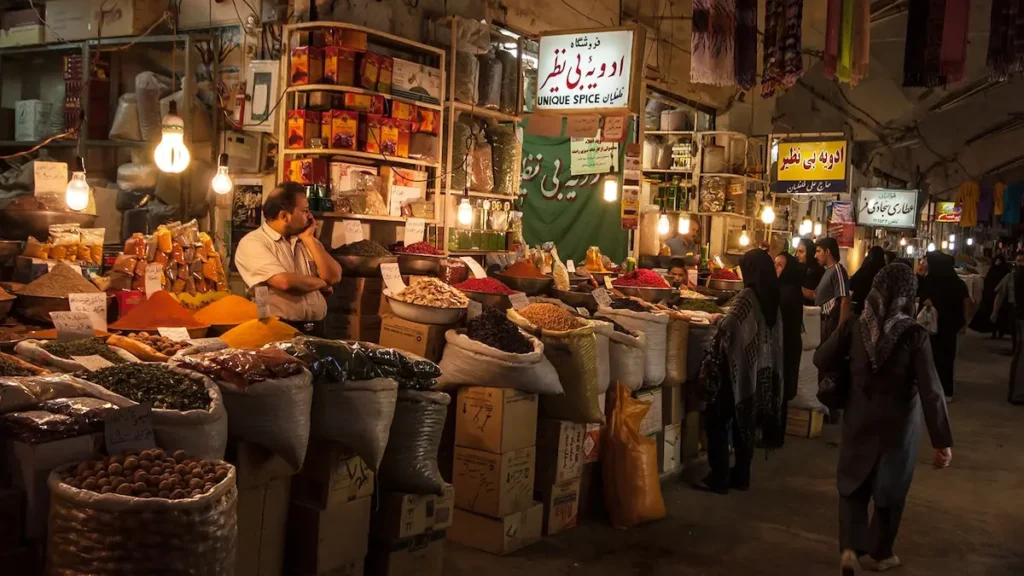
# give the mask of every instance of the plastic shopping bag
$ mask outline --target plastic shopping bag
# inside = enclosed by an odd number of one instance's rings
[[[937,312],[933,306],[924,306],[918,314],[916,319],[917,323],[926,328],[929,334],[936,334],[938,331],[938,327]]]
[[[666,511],[660,488],[658,469],[656,441],[640,434],[639,428],[650,407],[649,403],[637,401],[626,387],[616,382],[615,387],[616,399],[608,432],[603,460],[603,473],[605,481],[605,500],[610,514],[612,526],[624,528],[664,518]]]

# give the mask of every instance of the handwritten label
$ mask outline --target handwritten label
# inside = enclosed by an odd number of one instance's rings
[[[608,292],[604,289],[598,288],[591,292],[596,301],[599,307],[606,308],[611,307],[611,298]]]
[[[139,405],[122,408],[109,413],[104,419],[104,432],[107,454],[120,454],[127,450],[135,450],[139,451],[156,447],[152,419],[152,403],[146,403]]]
[[[219,350],[227,348],[227,344],[221,339],[217,337],[211,338],[199,338],[190,340],[190,344],[196,353]]]
[[[63,195],[66,191],[68,180],[68,167],[67,163],[61,162],[47,162],[37,160],[33,162],[34,184],[34,195],[55,193]]]
[[[154,263],[146,265],[145,278],[145,289],[147,300],[154,293],[162,289],[162,284],[164,276],[163,272],[164,268],[162,264]]]
[[[158,333],[162,336],[177,342],[187,341],[191,339],[187,329],[182,327],[158,327]]]
[[[406,288],[397,263],[385,263],[381,265],[381,274],[387,287],[393,296],[399,294]]]
[[[687,270],[687,281],[690,286],[697,286],[698,282],[698,270],[692,268]]]
[[[481,314],[482,312],[482,307],[481,303],[470,299],[468,306],[467,316],[469,320]]]
[[[584,115],[580,116],[568,116],[565,132],[565,136],[572,138],[591,138],[596,136],[599,126],[600,117],[595,115]]]
[[[585,318],[589,318],[590,316],[589,310],[583,307],[577,307],[576,309],[579,314],[583,317]]]
[[[74,294],[69,294],[70,308],[72,312],[83,312],[89,315],[94,329],[100,331],[107,331],[107,296],[105,292],[100,293]]]
[[[612,290],[613,288],[612,280],[610,276],[604,276],[604,280],[605,288],[608,290]]]
[[[109,360],[97,355],[87,355],[85,356],[71,356],[72,360],[76,361],[89,371],[93,371],[114,365]]]
[[[404,242],[406,247],[416,243],[424,241],[425,225],[425,220],[421,218],[409,218],[407,219],[404,231]]]
[[[574,266],[574,261],[570,259],[571,260],[567,260],[566,265],[567,271],[570,273],[575,273],[576,271],[575,264]]]
[[[58,335],[58,341],[74,340],[93,337],[94,331],[92,320],[89,314],[82,312],[58,311],[60,312],[51,312],[50,316]]]
[[[342,227],[344,235],[344,243],[347,244],[362,241],[364,238],[362,223],[357,220],[342,220]]]
[[[626,121],[626,116],[609,116],[604,118],[602,133],[602,142],[621,142],[625,139],[626,129],[625,131]]]
[[[270,316],[269,303],[269,288],[266,286],[256,286],[254,290],[254,300],[257,306],[259,319],[263,319]]]
[[[516,292],[508,296],[511,303],[514,309],[518,310],[530,305],[530,302],[528,298],[524,293],[520,292]]]
[[[82,273],[82,269],[80,265],[66,262],[62,262],[66,265],[72,268],[76,272],[81,275]],[[58,264],[62,263],[57,261],[46,261],[48,273]]]
[[[470,269],[474,277],[479,279],[486,278],[487,276],[486,272],[482,266],[472,257],[466,256],[461,258],[462,261],[465,262]]]

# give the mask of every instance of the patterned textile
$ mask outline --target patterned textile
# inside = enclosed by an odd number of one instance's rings
[[[736,27],[734,7],[736,0],[693,0],[693,9],[691,43],[691,63],[690,78],[693,83],[707,84],[719,86],[730,86],[735,84],[734,64],[734,48]]]
[[[966,59],[970,8],[970,0],[946,0],[940,57],[939,74],[944,77],[946,83],[958,82],[964,80]]]
[[[836,77],[841,81],[846,82],[850,82],[852,73],[853,63],[854,12],[855,0],[842,0],[840,32],[839,39],[839,49],[837,61]]]
[[[910,0],[907,28],[904,63],[904,87],[935,87],[945,83],[940,74],[941,49],[945,15],[946,0]]]
[[[743,90],[750,90],[756,84],[757,60],[757,8],[758,0],[735,0],[735,41],[734,62],[735,82]]]
[[[870,0],[856,0],[854,19],[853,59],[850,83],[855,86],[862,79],[867,76],[870,58]]]
[[[981,192],[979,183],[972,181],[960,183],[954,201],[961,204],[961,217],[960,226],[963,228],[973,227],[978,225],[978,207]]]
[[[992,5],[990,19],[990,31],[987,55],[987,63],[990,77],[997,80],[1007,78],[1011,73],[1024,71],[1024,0],[992,0]]]
[[[824,47],[824,75],[826,79],[832,79],[836,77],[836,73],[839,55],[840,33],[842,17],[842,0],[828,0],[826,19],[825,46]]]
[[[780,92],[792,87],[803,74],[802,53],[802,22],[803,0],[767,0],[766,9],[766,26],[763,55],[762,97],[769,98]]]
[[[894,263],[883,268],[875,277],[860,318],[865,349],[875,372],[881,368],[894,350],[903,332],[916,324],[914,316],[914,300],[917,290],[916,276],[910,267],[901,263]]]

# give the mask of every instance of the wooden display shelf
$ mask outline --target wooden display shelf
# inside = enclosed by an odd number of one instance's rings
[[[643,172],[646,173],[671,174],[693,174],[696,170],[686,170],[664,169],[644,169]]]
[[[468,195],[472,198],[478,198],[502,200],[515,201],[519,198],[515,195],[505,195],[492,193],[478,192],[470,190]],[[464,195],[463,191],[452,190],[450,189],[443,194],[450,196],[460,197]]]
[[[522,117],[505,113],[495,110],[488,109],[457,101],[449,101],[447,104],[456,111],[468,113],[475,117],[482,118],[493,119],[499,122],[520,122]]]
[[[321,91],[338,92],[379,96],[386,99],[405,103],[432,110],[441,111],[442,107],[441,105],[398,96],[389,93],[385,93],[352,86],[337,85],[331,84],[308,84],[289,86],[285,91],[294,93],[304,92]]]
[[[401,216],[357,214],[337,212],[321,212],[316,215],[325,218],[356,220],[374,221],[385,222],[404,223],[409,219]],[[432,220],[425,220],[425,224],[431,225],[437,222]]]
[[[679,136],[686,136],[695,137],[695,132],[691,131],[672,131],[652,130],[644,131],[644,135],[656,135]]]
[[[345,156],[390,163],[398,163],[431,168],[436,168],[440,167],[440,163],[419,160],[385,155],[381,153],[373,153],[341,149],[313,148],[315,149],[290,149],[286,148],[281,150],[282,155],[312,155]]]

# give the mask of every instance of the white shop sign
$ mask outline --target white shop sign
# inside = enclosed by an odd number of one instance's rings
[[[912,229],[916,227],[918,191],[874,188],[861,188],[857,204],[857,224],[865,226]]]
[[[563,33],[540,36],[536,109],[540,111],[570,110],[575,111],[606,109],[628,109],[633,101],[633,61],[638,33],[637,29],[629,28]]]

